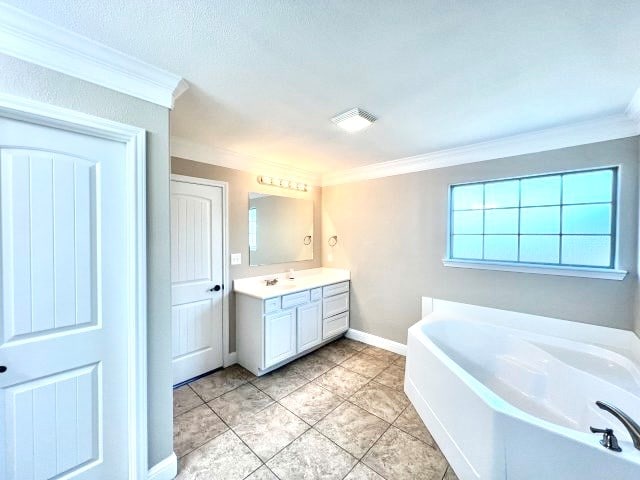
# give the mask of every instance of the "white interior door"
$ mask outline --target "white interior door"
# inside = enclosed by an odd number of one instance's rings
[[[173,180],[171,184],[172,284],[172,319],[173,373],[174,385],[223,366],[223,345],[222,314],[223,284],[222,187],[203,185]]]
[[[0,320],[0,365],[7,368],[0,376],[0,478],[8,480],[78,478],[83,479],[125,479],[129,477],[129,455],[135,455],[135,449],[130,442],[128,373],[131,360],[128,351],[129,321],[129,300],[136,287],[128,282],[131,259],[128,246],[133,234],[127,229],[126,144],[0,117],[0,212],[2,282]]]

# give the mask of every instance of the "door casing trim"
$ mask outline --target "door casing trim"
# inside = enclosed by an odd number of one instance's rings
[[[222,241],[222,257],[223,255],[222,270],[223,291],[222,300],[223,306],[222,310],[223,322],[223,366],[226,367],[236,363],[236,357],[235,352],[229,352],[230,341],[229,334],[229,297],[231,290],[231,286],[229,280],[229,256],[228,251],[229,239],[228,216],[228,198],[229,186],[228,182],[214,180],[202,178],[175,174],[171,174],[171,181],[218,187],[222,189],[222,224],[223,228]]]
[[[128,323],[127,348],[130,360],[127,373],[129,394],[128,403],[128,424],[136,427],[129,429],[129,452],[136,452],[128,455],[129,467],[129,478],[146,478],[148,473],[147,390],[147,328],[146,201],[146,130],[68,109],[9,94],[0,93],[0,116],[31,123],[125,143],[126,177],[123,181],[127,198],[127,227],[132,234],[127,249],[129,257],[127,279],[130,294],[127,299],[129,315],[133,321]]]

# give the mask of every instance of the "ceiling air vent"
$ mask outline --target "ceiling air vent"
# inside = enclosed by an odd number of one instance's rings
[[[359,131],[368,127],[377,120],[375,116],[365,111],[358,108],[353,108],[353,109],[338,115],[332,118],[331,121],[338,126],[346,131],[351,133]]]

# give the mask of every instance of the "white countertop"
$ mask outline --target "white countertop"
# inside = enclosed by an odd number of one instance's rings
[[[233,280],[233,286],[234,292],[261,299],[265,299],[305,290],[331,284],[350,280],[350,271],[348,270],[322,267],[313,269],[299,270],[294,271],[295,279],[292,280],[288,279],[288,272]],[[266,286],[266,279],[278,278],[278,284],[271,286]]]

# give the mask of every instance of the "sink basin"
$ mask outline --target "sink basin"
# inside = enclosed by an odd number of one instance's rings
[[[285,290],[289,290],[297,288],[298,286],[294,284],[284,284],[280,285],[276,285],[273,287],[276,287],[278,289]]]

